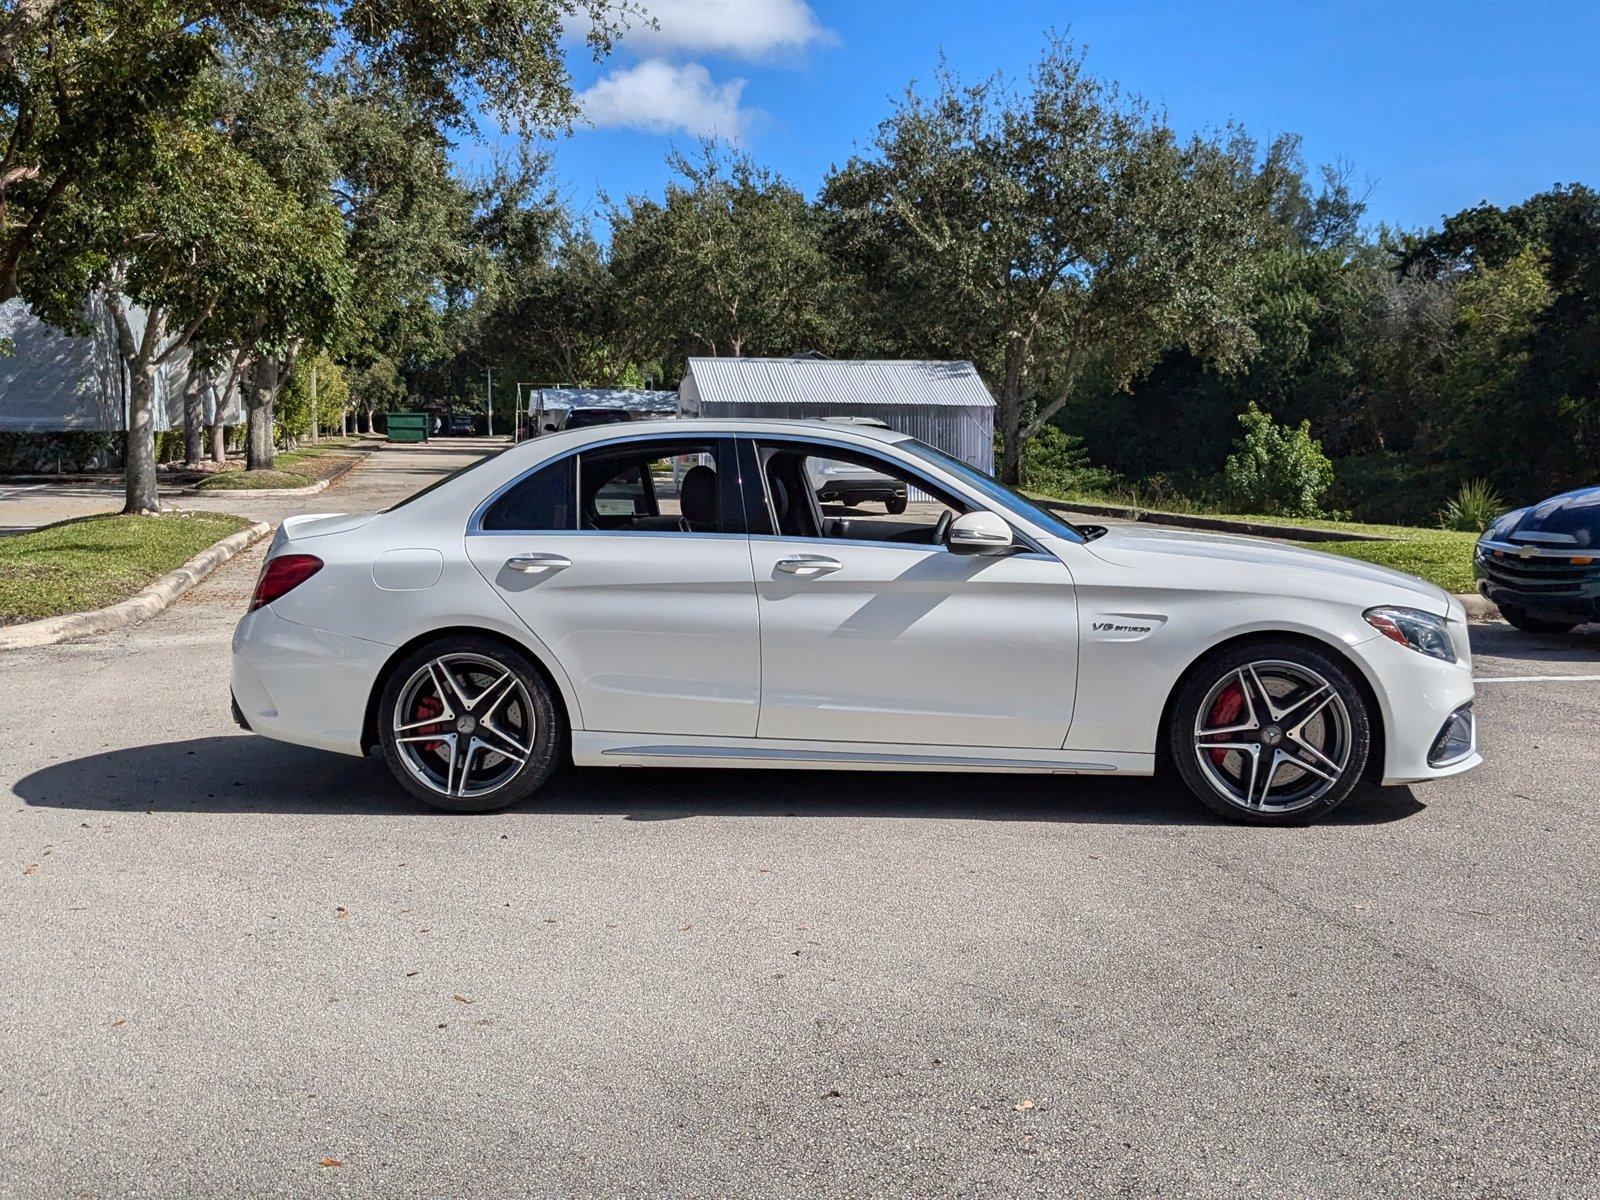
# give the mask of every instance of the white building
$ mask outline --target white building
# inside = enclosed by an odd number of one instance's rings
[[[120,431],[126,428],[128,380],[117,350],[115,324],[102,298],[96,295],[86,304],[87,334],[67,333],[38,319],[20,299],[0,304],[0,341],[10,352],[0,352],[0,431],[27,433],[56,433],[66,431]],[[188,369],[188,351],[181,350],[157,369],[155,427],[158,431],[183,427],[183,391]],[[128,314],[136,337],[142,335],[145,319],[144,309],[134,306]],[[225,424],[241,421],[236,395],[224,413]],[[214,418],[214,395],[207,394],[206,421]]]
[[[992,475],[995,402],[972,364],[964,361],[856,360],[691,357],[677,396],[680,410],[685,417],[802,419],[824,417],[868,417],[922,440]]]

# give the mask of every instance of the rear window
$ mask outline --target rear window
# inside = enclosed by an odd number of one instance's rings
[[[524,477],[492,503],[484,515],[481,526],[485,531],[562,531],[575,529],[575,457],[569,456]]]

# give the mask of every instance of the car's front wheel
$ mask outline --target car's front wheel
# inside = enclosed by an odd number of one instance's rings
[[[907,510],[908,502],[907,497],[897,495],[889,498],[885,501],[886,511],[892,515],[897,515],[902,514]]]
[[[1367,765],[1372,739],[1372,719],[1366,700],[1345,666],[1329,655],[1296,642],[1254,642],[1223,651],[1202,662],[1184,681],[1173,705],[1167,736],[1172,761],[1189,789],[1212,810],[1229,819],[1260,824],[1292,824],[1311,820],[1330,812],[1356,788]]]
[[[472,636],[445,637],[415,650],[394,667],[381,694],[378,715],[380,742],[388,767],[404,787],[427,804],[452,812],[477,813],[500,809],[528,798],[548,780],[556,764],[562,735],[559,714],[543,676],[524,655],[494,639]]]

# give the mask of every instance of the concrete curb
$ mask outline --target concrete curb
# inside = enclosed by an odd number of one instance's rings
[[[1035,502],[1055,512],[1088,514],[1177,527],[1306,542],[1327,541],[1370,541],[1379,542],[1396,540],[1384,536],[1318,528],[1284,525],[1265,520],[1248,520],[1140,509],[1123,506],[1089,503],[1077,503],[1034,497]]]
[[[74,639],[95,636],[137,624],[157,615],[222,564],[272,533],[272,525],[257,522],[249,528],[223,538],[128,599],[101,609],[63,615],[0,628],[0,650],[25,649],[52,645]]]
[[[1478,622],[1499,620],[1503,619],[1497,605],[1485,597],[1475,593],[1455,594],[1455,598],[1464,606],[1469,621]]]

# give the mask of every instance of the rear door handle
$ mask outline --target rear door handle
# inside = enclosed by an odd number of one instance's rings
[[[775,565],[778,570],[789,574],[806,577],[813,577],[842,569],[843,564],[834,558],[818,555],[803,555],[778,560]]]
[[[565,556],[553,553],[536,553],[507,559],[504,567],[514,572],[530,574],[559,571],[572,566],[572,560]]]

